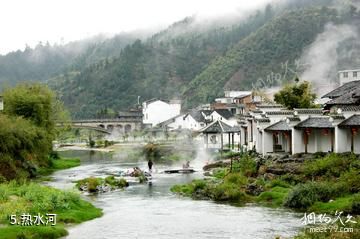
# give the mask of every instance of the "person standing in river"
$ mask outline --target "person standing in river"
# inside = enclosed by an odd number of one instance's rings
[[[151,159],[149,159],[148,164],[149,171],[151,174],[152,170],[153,163]]]

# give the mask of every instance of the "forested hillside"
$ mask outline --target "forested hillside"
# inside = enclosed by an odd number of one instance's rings
[[[250,89],[254,87],[272,86],[294,79],[294,73],[290,70],[297,68],[296,64],[304,52],[324,30],[326,25],[330,23],[336,26],[343,24],[358,26],[359,12],[355,1],[329,0],[287,0],[263,7],[246,17],[239,17],[229,21],[216,20],[205,24],[195,17],[188,17],[149,37],[133,34],[120,34],[112,38],[105,39],[101,37],[62,46],[40,45],[34,49],[14,52],[0,57],[0,88],[4,83],[14,84],[19,81],[45,81],[56,91],[75,118],[97,117],[108,111],[126,110],[136,103],[139,95],[141,101],[156,97],[170,99],[177,98],[183,100],[185,108],[189,108],[199,104],[211,102],[215,97],[222,95],[224,89]],[[343,43],[341,48],[335,50],[345,57],[337,60],[337,68],[356,67],[359,61],[354,60],[360,51],[360,46],[357,39],[350,39]]]
[[[80,72],[69,72],[51,80],[49,84],[59,91],[65,103],[70,109],[75,117],[92,117],[105,108],[111,108],[116,110],[128,108],[135,104],[139,95],[143,101],[154,97],[169,98],[182,98],[182,93],[190,82],[216,57],[223,54],[241,39],[245,38],[254,31],[273,18],[272,10],[269,6],[266,11],[257,13],[241,24],[228,27],[212,28],[206,31],[200,31],[191,27],[194,22],[195,18],[187,18],[171,26],[166,30],[159,33],[145,41],[138,40],[132,44],[125,47],[121,52],[119,58],[108,58],[90,66]]]
[[[268,87],[273,86],[278,83],[267,79],[267,75],[274,73],[278,73],[284,76],[284,66],[287,62],[292,69],[295,60],[299,58],[304,48],[308,45],[313,42],[318,33],[322,32],[326,23],[330,22],[337,23],[342,22],[336,9],[324,8],[305,9],[301,10],[288,12],[278,17],[260,29],[241,41],[228,51],[225,56],[219,57],[215,60],[200,74],[193,80],[184,92],[186,101],[190,106],[196,104],[196,102],[205,102],[210,101],[223,93],[224,87],[228,89],[250,89],[260,82]],[[292,79],[295,75],[287,74],[282,80],[284,81]]]
[[[27,46],[24,51],[19,50],[5,55],[0,55],[0,89],[9,86],[13,86],[19,82],[34,81],[45,81],[54,76],[73,69],[82,69],[100,60],[110,57],[118,57],[122,48],[135,41],[138,36],[131,34],[120,34],[110,39],[100,35],[84,40],[72,42],[64,45],[52,45],[40,42],[36,47],[32,48]]]

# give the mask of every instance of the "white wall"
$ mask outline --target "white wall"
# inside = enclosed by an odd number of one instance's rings
[[[336,153],[340,153],[347,152],[351,151],[351,139],[349,141],[349,135],[351,138],[349,130],[350,129],[341,129],[337,127],[335,129],[335,145],[334,149]]]
[[[347,71],[341,71],[337,74],[339,74],[340,84],[341,85],[345,84],[346,83],[351,81],[360,80],[360,70],[349,70]],[[357,76],[354,76],[354,71],[356,75],[357,73]],[[347,74],[347,77],[344,75]]]
[[[235,126],[237,124],[237,120],[234,118],[227,119],[225,118],[215,111],[214,111],[210,114],[210,119],[211,117],[212,121],[215,121],[220,120],[227,124],[231,126]]]
[[[298,130],[293,128],[292,131],[292,148],[293,154],[300,153],[304,152],[305,150],[303,136],[303,132],[302,130]]]
[[[262,135],[263,137],[262,142],[263,142],[262,146],[263,146],[262,152],[263,150],[263,155],[267,154],[268,153],[273,151],[273,136],[271,132],[268,132],[264,131]]]
[[[181,106],[181,104],[169,104],[163,101],[159,100],[146,104],[148,103],[144,102],[143,105],[143,123],[146,124],[150,124],[153,126],[157,124],[167,120],[180,114]]]

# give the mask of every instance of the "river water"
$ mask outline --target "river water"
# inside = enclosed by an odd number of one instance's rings
[[[197,201],[175,195],[169,190],[172,185],[180,183],[186,183],[196,178],[202,178],[202,171],[189,175],[171,174],[162,174],[163,170],[169,168],[164,165],[154,165],[153,182],[151,186],[147,184],[134,184],[124,190],[114,191],[96,195],[84,195],[85,199],[91,201],[94,205],[103,209],[104,215],[99,218],[68,228],[69,234],[68,239],[113,238],[187,238],[234,238],[251,239],[274,238],[279,235],[283,238],[291,238],[301,227],[300,215],[281,209],[273,209],[252,205],[248,205],[244,207],[236,207],[225,204],[220,204],[209,201]],[[128,160],[125,154],[118,153],[112,155],[98,152],[94,153],[83,151],[67,151],[64,156],[81,157],[82,164],[78,167],[56,172],[53,176],[53,181],[49,182],[51,186],[62,189],[70,189],[74,187],[72,181],[90,176],[105,176],[105,172],[121,170],[137,166],[146,169],[146,162],[135,163]]]

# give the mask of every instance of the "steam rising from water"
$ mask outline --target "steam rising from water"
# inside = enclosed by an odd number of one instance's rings
[[[312,43],[302,56],[300,61],[306,66],[305,70],[300,77],[303,80],[311,81],[317,93],[320,96],[334,88],[337,83],[332,80],[337,73],[337,65],[339,56],[337,50],[340,45],[345,41],[352,38],[358,38],[359,36],[355,27],[348,25],[335,25],[331,23],[325,26],[325,31],[317,36],[316,40]]]

